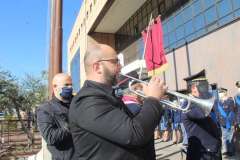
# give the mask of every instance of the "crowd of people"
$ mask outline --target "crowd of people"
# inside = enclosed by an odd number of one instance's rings
[[[178,110],[174,110],[170,107],[159,103],[163,99],[167,99],[171,101],[175,104],[179,104],[184,108],[188,102],[183,99],[179,99],[175,100],[171,97],[166,97],[167,87],[162,80],[158,77],[153,76],[147,84],[141,84],[137,81],[132,81],[131,86],[125,87],[122,95],[117,94],[115,86],[118,85],[120,87],[129,82],[129,77],[125,77],[122,81],[118,81],[119,74],[121,70],[121,66],[115,50],[110,46],[103,44],[95,44],[89,46],[84,57],[84,64],[86,76],[86,80],[78,93],[73,98],[72,93],[72,81],[69,75],[62,73],[55,75],[52,82],[53,90],[53,99],[40,106],[37,111],[37,121],[40,132],[47,143],[48,148],[52,155],[53,160],[115,160],[156,160],[154,144],[154,139],[161,137],[163,142],[171,139],[174,144],[183,142],[187,150],[187,160],[222,160],[222,153],[229,156],[234,155],[236,148],[233,141],[239,127],[240,111],[240,94],[232,98],[228,97],[226,89],[219,89],[213,87],[210,93],[209,86],[204,70],[185,79],[187,88],[184,94],[200,99],[209,100],[214,96],[214,107],[203,108],[200,104],[194,102],[190,104],[190,109],[186,112],[182,112]],[[240,84],[238,81],[236,84],[240,93]],[[136,93],[144,94],[144,98],[140,96]],[[162,134],[155,134],[157,129]]]
[[[224,88],[214,88],[216,84],[214,84],[213,89],[211,88],[212,95],[214,96],[215,100],[214,109],[213,107],[214,112],[211,115],[218,125],[221,130],[222,150],[223,155],[230,156],[235,155],[235,152],[239,152],[240,147],[239,144],[239,137],[240,131],[239,133],[240,115],[240,81],[236,81],[237,94],[234,96],[228,96],[228,90]],[[180,143],[182,142],[183,146],[187,146],[187,138],[186,131],[183,124],[182,117],[182,112],[178,110],[166,108],[168,109],[165,109],[159,125],[155,133],[155,139],[161,139],[163,142],[172,141],[173,144]],[[185,90],[185,94],[187,94]]]

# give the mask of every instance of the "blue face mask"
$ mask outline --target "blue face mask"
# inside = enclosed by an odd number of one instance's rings
[[[73,90],[72,87],[63,87],[61,92],[60,95],[63,99],[68,100],[70,100],[72,98],[72,94]]]

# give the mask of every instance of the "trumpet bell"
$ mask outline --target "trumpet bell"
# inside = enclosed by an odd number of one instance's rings
[[[206,116],[208,116],[212,110],[212,109],[214,105],[215,98],[213,97],[207,100],[204,100],[200,99],[196,101],[193,102],[199,105],[197,106],[202,109],[201,110],[204,112],[205,117]]]

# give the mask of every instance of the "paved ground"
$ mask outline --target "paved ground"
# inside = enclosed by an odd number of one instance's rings
[[[171,140],[170,142],[161,142],[161,140],[156,140],[155,143],[156,156],[157,160],[181,160],[181,144],[172,144]],[[185,156],[182,158],[185,159]]]
[[[161,140],[157,140],[155,141],[155,145],[157,160],[185,160],[186,157],[185,154],[181,154],[181,144],[172,144],[172,142],[161,142]],[[240,160],[240,155],[235,156],[230,158],[223,158],[223,160]]]
[[[156,157],[157,155],[156,159],[159,160],[185,160],[186,158],[185,154],[183,153],[181,153],[181,144],[172,144],[172,142],[171,141],[167,142],[161,142],[161,140],[157,140],[155,141]],[[230,158],[223,158],[223,160],[240,160],[240,154],[239,154],[235,156]],[[25,160],[28,158],[20,158],[17,160]]]

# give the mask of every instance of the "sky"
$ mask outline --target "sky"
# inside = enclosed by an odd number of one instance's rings
[[[44,70],[48,70],[49,53],[50,25],[50,0],[1,0],[0,9],[0,69],[9,71],[18,78],[23,79],[25,74],[29,74],[37,76]],[[67,41],[71,32],[72,28],[81,6],[82,0],[63,0],[63,71],[67,72]]]

